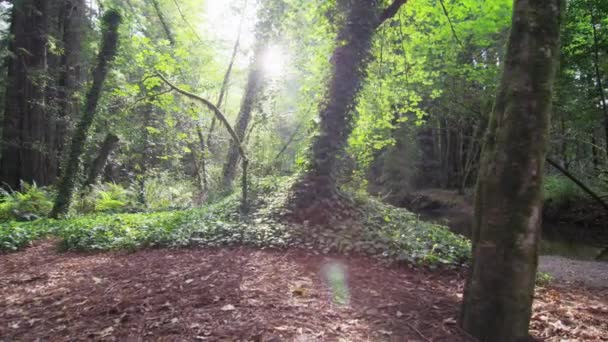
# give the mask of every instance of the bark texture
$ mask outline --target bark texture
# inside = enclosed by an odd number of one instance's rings
[[[23,0],[14,3],[11,19],[10,33],[13,38],[8,46],[12,56],[8,61],[6,100],[2,134],[2,149],[0,163],[0,182],[13,188],[17,188],[22,180],[29,183],[35,182],[39,185],[48,185],[53,181],[52,174],[57,167],[52,158],[50,151],[50,139],[47,129],[50,123],[49,117],[45,111],[45,95],[47,64],[47,38],[49,31],[48,18],[50,5],[47,0]]]
[[[54,56],[50,59],[49,68],[52,73],[53,83],[48,89],[47,94],[53,120],[49,129],[52,133],[52,145],[53,153],[52,157],[57,165],[61,159],[65,148],[66,138],[70,132],[70,123],[76,116],[78,112],[79,99],[76,95],[80,87],[83,78],[82,65],[82,42],[86,28],[86,6],[84,0],[60,0],[54,8],[56,19],[53,28],[54,34],[61,43],[62,53]],[[54,180],[60,175],[60,170],[55,169],[50,177]]]
[[[465,289],[460,323],[467,332],[482,341],[524,341],[529,339],[528,331],[538,258],[538,251],[542,210],[542,195],[541,190],[551,106],[555,70],[559,53],[559,39],[561,16],[566,4],[559,0],[515,0],[512,27],[508,44],[503,74],[483,149],[475,200],[475,217],[473,231],[473,263]]]
[[[58,175],[60,155],[64,145],[64,138],[77,101],[74,94],[78,87],[81,40],[83,33],[85,5],[83,0],[60,0],[55,2],[34,0],[23,0],[15,3],[12,10],[10,51],[12,57],[8,61],[8,66],[5,113],[3,122],[2,151],[0,163],[0,181],[11,187],[19,186],[20,180],[30,183],[35,182],[39,185],[48,185],[54,183]],[[51,36],[56,48],[50,48]]]
[[[58,186],[58,193],[50,216],[54,218],[66,213],[69,207],[77,176],[80,166],[80,158],[84,149],[87,135],[96,113],[97,106],[109,68],[110,64],[116,55],[118,44],[118,28],[121,22],[121,16],[116,10],[108,10],[103,18],[104,29],[101,49],[97,58],[97,63],[92,73],[92,84],[87,93],[84,107],[82,111],[82,115],[75,130],[71,140],[70,149],[65,163],[66,167]]]

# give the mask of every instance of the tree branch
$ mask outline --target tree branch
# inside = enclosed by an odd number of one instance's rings
[[[592,191],[592,190],[566,170],[560,166],[557,162],[547,157],[546,160],[549,164],[555,168],[571,180],[577,185],[591,197],[606,210],[608,211],[608,204],[603,201],[601,197]]]
[[[455,40],[460,46],[464,50],[465,48],[458,36],[456,32],[451,19],[449,15],[449,13],[445,5],[443,0],[440,0],[440,3],[443,10],[444,14],[448,21],[453,37]]]
[[[212,103],[208,100],[201,97],[197,95],[184,90],[178,87],[165,78],[161,73],[157,72],[156,75],[166,84],[172,89],[185,96],[198,101],[202,103],[212,111],[217,119],[224,124],[229,133],[236,144],[237,144],[239,153],[243,159],[247,160],[246,155],[239,138],[235,131],[219,108]]]
[[[379,18],[379,20],[376,25],[376,28],[380,26],[387,20],[395,16],[401,7],[402,6],[408,1],[406,0],[394,0],[392,4],[387,7],[382,13]]]

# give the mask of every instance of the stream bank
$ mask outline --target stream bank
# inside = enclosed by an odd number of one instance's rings
[[[589,287],[608,287],[608,231],[598,219],[602,214],[591,215],[588,211],[579,211],[581,206],[577,205],[574,210],[562,210],[563,216],[559,216],[560,211],[550,207],[544,212],[539,271],[551,274],[556,280],[569,283],[578,281]],[[409,194],[394,204],[419,214],[422,220],[436,222],[448,226],[453,232],[470,237],[474,210],[472,204],[472,196],[460,195],[455,191],[438,189],[425,189]],[[577,211],[585,214],[577,216]],[[586,222],[585,217],[593,219]]]

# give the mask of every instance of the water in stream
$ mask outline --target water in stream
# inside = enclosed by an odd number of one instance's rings
[[[554,226],[548,225],[543,227],[543,232],[541,244],[541,255],[549,255],[566,257],[572,259],[594,261],[601,253],[604,248],[592,245],[584,241],[578,241],[568,236],[558,233],[561,231],[570,231],[584,228],[568,226]],[[419,213],[420,219],[446,225],[453,231],[466,236],[470,236],[471,218],[468,214],[456,210],[442,209],[440,210],[425,211]]]

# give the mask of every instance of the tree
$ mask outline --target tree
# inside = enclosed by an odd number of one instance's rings
[[[46,185],[53,182],[52,175],[57,166],[52,163],[49,133],[47,129],[50,123],[44,109],[47,66],[47,37],[49,32],[48,17],[50,13],[49,1],[43,0],[24,0],[15,2],[12,10],[10,32],[12,38],[9,48],[11,57],[8,61],[8,68],[5,111],[3,122],[2,149],[0,163],[0,182],[13,188],[17,188],[21,181]]]
[[[272,38],[275,36],[276,27],[280,24],[284,9],[284,4],[280,0],[275,2],[267,1],[259,11],[259,20],[256,26],[256,41],[253,56],[250,64],[247,82],[235,126],[235,130],[241,142],[245,141],[245,134],[251,120],[255,105],[258,103],[260,96],[264,90],[265,83],[265,79],[262,66],[264,55]],[[230,189],[237,172],[237,167],[239,160],[239,148],[234,140],[231,140],[225,163],[223,167],[222,178],[222,188],[226,191]]]
[[[475,215],[472,240],[473,248],[473,262],[465,289],[460,323],[467,332],[483,341],[527,341],[537,264],[542,208],[542,186],[555,71],[559,54],[560,18],[566,4],[559,0],[538,1],[534,0],[515,0],[512,24],[504,65],[503,73],[483,148],[475,201]]]
[[[320,126],[318,135],[312,145],[309,169],[304,177],[295,185],[294,214],[299,221],[314,219],[321,223],[329,219],[328,215],[333,215],[332,210],[340,200],[335,177],[337,163],[345,147],[352,128],[351,112],[356,104],[357,95],[360,89],[370,55],[372,39],[375,31],[382,23],[394,16],[406,0],[396,0],[383,11],[379,11],[377,1],[359,0],[352,0],[348,6],[346,17],[336,39],[336,46],[331,58],[332,68],[330,80],[327,86],[325,98],[319,106]]]
[[[63,0],[54,2],[26,0],[17,2],[12,7],[10,57],[8,63],[8,78],[3,129],[0,180],[10,187],[18,187],[20,180],[45,186],[54,183],[59,172],[59,158],[64,145],[64,137],[78,99],[74,96],[80,76],[79,68],[82,61],[81,52],[85,6],[83,0]]]
[[[101,145],[100,144],[99,152],[97,156],[93,161],[90,166],[88,171],[88,175],[83,185],[85,187],[92,185],[96,183],[103,170],[106,165],[108,159],[114,149],[118,146],[119,142],[119,138],[115,135],[109,132]]]
[[[116,10],[109,10],[104,14],[103,21],[103,30],[102,45],[97,58],[97,62],[92,74],[92,83],[87,93],[84,107],[82,111],[82,115],[75,130],[71,140],[70,149],[65,162],[66,168],[58,186],[58,193],[50,217],[56,218],[60,215],[65,214],[69,208],[77,177],[80,166],[80,158],[84,149],[87,135],[96,113],[97,107],[102,91],[104,82],[111,62],[115,58],[118,46],[118,28],[121,22],[121,16]]]

